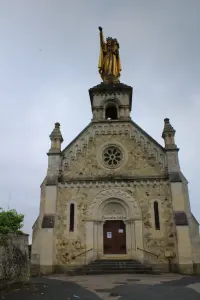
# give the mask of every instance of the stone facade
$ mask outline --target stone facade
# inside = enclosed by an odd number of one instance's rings
[[[55,128],[51,134],[51,147],[48,154],[48,166],[47,175],[41,186],[41,193],[40,214],[33,227],[32,260],[32,273],[51,273],[58,270],[88,263],[94,259],[106,257],[105,242],[105,224],[109,221],[111,225],[117,220],[121,220],[125,225],[125,231],[119,228],[118,233],[123,232],[125,242],[123,255],[113,250],[112,255],[116,258],[132,258],[166,271],[178,271],[191,274],[200,267],[200,240],[197,222],[191,213],[186,179],[181,172],[178,157],[178,149],[174,142],[175,131],[166,118],[163,133],[165,148],[159,144],[130,119],[132,100],[132,88],[119,83],[117,86],[100,85],[90,90],[90,96],[93,115],[92,122],[61,152],[61,144],[63,140],[60,130],[60,124],[56,123]],[[106,110],[109,106],[115,109],[116,120],[104,119],[107,114]],[[112,239],[112,232],[106,232],[110,234]]]

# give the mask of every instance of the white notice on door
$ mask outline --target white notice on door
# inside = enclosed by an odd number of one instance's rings
[[[123,229],[119,229],[118,231],[119,233],[123,233]]]
[[[110,238],[108,239],[112,238],[112,232],[107,232],[107,238]]]

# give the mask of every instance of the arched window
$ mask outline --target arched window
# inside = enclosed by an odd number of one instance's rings
[[[160,226],[159,213],[158,203],[156,200],[154,203],[154,214],[155,224],[155,228],[156,230],[160,230]]]
[[[106,107],[105,115],[105,119],[107,120],[108,119],[114,120],[117,120],[118,118],[117,108],[116,105],[113,104]]]
[[[70,224],[69,228],[70,232],[74,232],[74,221],[75,207],[74,203],[71,203],[70,206],[70,222],[69,226]]]

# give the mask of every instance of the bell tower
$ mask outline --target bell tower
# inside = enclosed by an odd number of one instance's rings
[[[99,72],[103,82],[89,90],[92,112],[93,116],[92,121],[103,121],[110,120],[114,121],[125,120],[129,120],[132,104],[132,87],[124,84],[120,83],[121,67],[121,62],[119,52],[120,47],[117,38],[107,37],[105,41],[102,27],[99,27],[100,41],[100,49],[98,66]]]
[[[121,120],[130,120],[130,114],[132,106],[132,87],[121,83],[104,83],[104,82],[90,89],[89,92],[92,112],[93,116],[92,121],[103,121],[110,120],[114,121]]]

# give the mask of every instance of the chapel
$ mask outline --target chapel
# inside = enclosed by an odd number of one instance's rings
[[[98,67],[102,82],[88,90],[92,113],[92,120],[69,145],[61,148],[63,141],[60,124],[56,122],[54,128],[50,135],[51,146],[47,154],[48,158],[48,166],[46,175],[41,185],[40,212],[38,217],[33,226],[31,262],[31,269],[38,274],[48,274],[81,265],[86,265],[98,259],[110,259],[121,260],[132,259],[164,271],[173,271],[190,274],[200,271],[200,248],[199,225],[191,211],[187,180],[181,171],[178,154],[179,150],[175,142],[175,130],[167,117],[164,121],[164,125],[161,131],[164,145],[161,145],[131,119],[133,87],[120,82],[121,66],[119,52],[119,44],[117,40],[110,37],[104,40],[102,28],[99,26],[100,38],[100,51]]]

